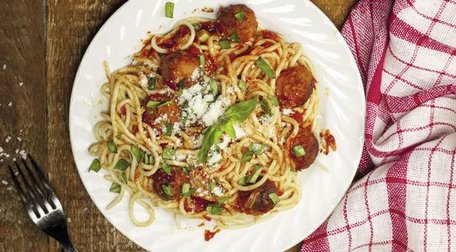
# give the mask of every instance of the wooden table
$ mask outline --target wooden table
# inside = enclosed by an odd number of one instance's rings
[[[68,111],[73,79],[84,51],[99,28],[111,14],[123,4],[126,0],[95,1],[79,0],[68,1],[48,0],[40,1],[17,0],[0,2],[0,146],[10,157],[0,156],[0,251],[59,251],[59,244],[38,231],[26,214],[12,185],[5,166],[6,162],[19,155],[22,150],[32,154],[45,171],[62,202],[67,214],[71,236],[80,251],[141,251],[139,247],[127,239],[110,224],[99,212],[88,196],[78,176],[70,147],[68,127]],[[340,29],[350,8],[356,0],[313,0]],[[299,245],[295,245],[290,251],[299,251]]]

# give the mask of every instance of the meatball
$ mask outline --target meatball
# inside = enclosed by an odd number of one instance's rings
[[[278,191],[276,186],[271,180],[266,180],[261,186],[251,191],[240,191],[238,196],[237,203],[240,208],[245,212],[249,214],[258,215],[264,214],[264,213],[268,212],[273,209],[275,205],[269,196],[272,192],[273,193],[277,194]]]
[[[319,150],[319,144],[317,139],[314,134],[310,129],[306,128],[301,128],[297,135],[293,138],[289,140],[288,144],[289,156],[293,161],[295,165],[296,170],[300,170],[308,168],[315,160],[318,154]],[[305,151],[304,155],[300,157],[296,156],[292,148],[298,145],[301,145]]]
[[[167,173],[161,169],[158,170],[152,175],[150,177],[152,181],[152,188],[154,192],[158,194],[159,197],[165,200],[171,200],[180,198],[182,185],[188,181],[188,179],[183,172],[179,169],[173,168],[170,174]],[[172,190],[165,192],[165,186]]]
[[[311,72],[308,68],[304,66],[299,65],[297,66],[287,68],[282,71],[277,79],[276,86],[276,94],[281,106],[287,108],[291,108],[301,106],[305,104],[312,94],[315,84],[315,80]]]
[[[180,117],[180,107],[174,102],[170,102],[154,108],[149,108],[144,104],[145,110],[142,115],[143,122],[154,128],[160,128],[161,125],[166,124],[173,124],[179,121]],[[163,119],[156,122],[157,118],[163,118]]]
[[[234,33],[236,33],[240,39],[241,42],[246,42],[252,37],[253,37],[257,29],[258,25],[255,14],[250,8],[243,4],[239,4],[235,5],[231,5],[225,8],[222,7],[219,12],[219,15],[217,20],[218,26],[221,31],[218,31],[224,36],[228,37]]]
[[[170,87],[171,89],[176,90],[183,86],[185,87],[189,87],[193,85],[194,81],[191,77],[195,77],[195,71],[198,71],[199,63],[198,56],[191,53],[187,51],[179,51],[172,53],[168,54],[162,58],[162,67],[161,72],[164,83]]]

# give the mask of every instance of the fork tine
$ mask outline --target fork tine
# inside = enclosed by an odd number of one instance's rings
[[[44,175],[35,161],[30,155],[27,155],[27,158],[23,160],[29,170],[30,171],[34,171],[34,172],[38,177],[38,185],[39,183],[42,188],[44,188],[48,201],[54,210],[61,207],[61,204],[56,195],[47,182],[47,181]]]
[[[36,197],[41,206],[42,206],[45,213],[48,213],[51,209],[52,208],[49,202],[49,197],[46,197],[40,188],[40,183],[35,179],[35,175],[34,174],[30,169],[28,163],[23,159],[17,162],[21,168],[25,170],[25,173],[28,173],[28,177],[30,178],[32,187]]]
[[[38,219],[39,218],[44,215],[46,211],[42,208],[44,208],[41,201],[38,198],[34,189],[35,186],[32,184],[30,184],[29,180],[23,171],[23,165],[20,161],[15,163],[15,164],[20,175],[24,185],[25,185],[25,192],[27,196],[28,194],[30,199],[31,199],[30,203],[32,203],[39,213]]]
[[[44,213],[39,205],[36,200],[33,194],[30,193],[30,190],[24,175],[20,168],[15,163],[14,165],[17,171],[17,173],[13,172],[14,168],[10,164],[9,166],[10,172],[21,199],[25,207],[29,212],[30,215],[30,210],[32,210],[35,215],[36,218],[40,218]],[[18,181],[17,177],[21,177],[22,182],[25,186],[25,188],[24,188],[19,184],[22,184]]]

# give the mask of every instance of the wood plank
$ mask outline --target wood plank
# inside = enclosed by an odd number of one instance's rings
[[[128,240],[112,227],[96,208],[83,187],[78,175],[74,164],[70,146],[70,140],[68,132],[68,117],[70,96],[74,77],[80,61],[85,50],[91,40],[101,26],[106,20],[125,0],[95,1],[76,0],[69,3],[68,1],[48,0],[48,30],[47,81],[49,146],[48,146],[50,170],[54,175],[51,179],[64,206],[67,216],[72,220],[69,224],[70,233],[79,251],[139,251],[138,247]],[[59,245],[51,239],[50,246],[50,251],[59,251]]]
[[[31,221],[27,215],[12,184],[6,164],[11,160],[19,156],[16,151],[25,150],[34,154],[39,162],[45,166],[47,149],[42,147],[47,145],[46,116],[45,59],[46,49],[45,45],[44,10],[42,1],[15,0],[17,1],[2,1],[0,9],[0,65],[0,123],[0,148],[11,157],[7,158],[0,153],[0,203],[0,251],[47,251],[48,245],[47,236],[41,233]],[[8,141],[4,140],[10,137]],[[23,83],[22,87],[19,83]]]

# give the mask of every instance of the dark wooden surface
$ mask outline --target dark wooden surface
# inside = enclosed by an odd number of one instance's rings
[[[26,214],[13,187],[4,164],[20,156],[18,152],[25,151],[31,153],[42,167],[60,198],[68,216],[70,233],[79,251],[141,251],[141,249],[114,229],[98,211],[86,192],[77,174],[70,147],[68,127],[68,113],[72,84],[79,63],[86,48],[97,31],[109,16],[126,1],[124,0],[98,1],[94,0],[76,0],[70,1],[48,0],[35,1],[25,0],[0,0],[0,108],[0,148],[0,168],[0,251],[59,251],[59,244],[38,231]],[[337,27],[341,27],[350,8],[356,0],[313,0],[313,2],[325,12]],[[300,251],[298,245],[288,251]]]

